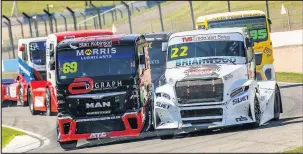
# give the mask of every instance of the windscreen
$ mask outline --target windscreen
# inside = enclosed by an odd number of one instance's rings
[[[63,50],[59,51],[57,55],[58,67],[58,75],[61,80],[74,78],[79,77],[97,77],[104,76],[127,75],[131,75],[135,72],[135,68],[134,47],[130,46],[116,46],[118,47],[104,48],[96,48],[76,49],[71,49]]]
[[[29,43],[30,59],[31,62],[37,65],[45,65],[46,57],[46,41],[40,41],[38,42],[33,42]]]
[[[239,56],[243,57],[245,56],[244,51],[244,42],[242,41],[205,41],[203,42],[195,42],[183,43],[172,45],[168,47],[168,61],[170,61],[189,58],[202,57],[209,57],[230,56]]]
[[[153,82],[157,80],[160,76],[164,74],[165,70],[166,60],[166,52],[163,52],[162,49],[162,41],[151,41],[153,42],[148,42],[150,45],[148,51],[149,49],[150,64],[151,68],[151,72],[152,80]]]
[[[209,28],[217,28],[236,27],[247,27],[252,38],[252,41],[255,42],[266,41],[268,38],[267,26],[265,17],[251,17],[249,18],[231,19],[227,20],[217,21],[213,21],[209,22]]]

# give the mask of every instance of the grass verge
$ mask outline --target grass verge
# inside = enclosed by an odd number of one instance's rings
[[[2,72],[2,78],[14,78],[15,79],[18,74],[18,72]]]
[[[15,136],[24,135],[26,134],[23,132],[12,129],[5,127],[2,126],[2,150]]]
[[[303,153],[303,146],[299,147],[298,147],[294,149],[285,151],[284,153]]]
[[[281,72],[276,72],[276,80],[279,82],[286,82],[299,83],[303,83],[303,74],[299,73],[295,73]]]

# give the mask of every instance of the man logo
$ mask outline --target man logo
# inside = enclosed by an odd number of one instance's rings
[[[90,49],[86,49],[85,51],[85,55],[87,55],[88,56],[92,54],[92,50]]]

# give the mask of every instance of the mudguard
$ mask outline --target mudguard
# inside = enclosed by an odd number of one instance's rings
[[[33,102],[32,102],[34,105],[34,109],[38,111],[46,111],[45,100],[45,96],[46,88],[48,84],[48,81],[31,81],[28,85],[29,90],[32,90],[32,94],[33,100],[32,98]]]

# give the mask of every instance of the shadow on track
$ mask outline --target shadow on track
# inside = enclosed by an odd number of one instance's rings
[[[17,102],[15,101],[2,101],[1,106],[1,108],[12,107],[18,107],[17,104]]]
[[[299,87],[303,87],[303,84],[295,84],[291,85],[279,85],[279,88],[282,89],[286,88]]]
[[[264,129],[268,128],[275,127],[283,126],[296,123],[302,123],[303,121],[303,120],[295,120],[303,118],[303,116],[299,116],[297,117],[292,117],[280,119],[279,121],[270,121],[264,125],[260,126],[259,128],[253,129],[246,128],[244,125],[239,125],[222,128],[208,129],[204,129],[198,130],[194,132],[176,135],[174,138],[196,137],[200,136],[204,136],[218,134],[233,132],[237,132],[239,133],[243,131],[253,130]],[[89,143],[87,143],[77,147],[78,148],[72,149],[67,150],[65,151],[70,151],[74,150],[81,149],[96,147],[102,146],[113,145],[142,141],[156,139],[158,138],[156,134],[156,132],[147,132],[142,134],[138,137],[129,137],[125,138],[100,140],[89,141]],[[107,143],[103,143],[106,142],[107,140]]]

